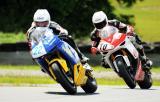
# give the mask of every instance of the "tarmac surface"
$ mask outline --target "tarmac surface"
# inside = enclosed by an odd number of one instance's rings
[[[147,90],[143,90],[138,87],[138,86],[134,89],[130,89],[126,86],[98,86],[98,87],[97,91],[93,94],[86,94],[79,86],[76,95],[69,95],[59,84],[55,84],[53,85],[49,85],[34,87],[22,87],[4,86],[0,86],[0,102],[160,102],[160,87],[158,86],[154,86]]]

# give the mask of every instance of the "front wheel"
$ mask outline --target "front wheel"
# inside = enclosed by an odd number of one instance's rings
[[[72,78],[70,77],[66,74],[58,63],[53,63],[52,65],[52,69],[54,74],[56,78],[56,81],[60,83],[63,88],[70,94],[74,94],[77,93],[77,88],[74,83]]]
[[[88,79],[87,80],[86,84],[81,86],[83,90],[87,93],[94,93],[97,89],[97,83],[95,78],[93,77],[91,72],[87,72]]]
[[[146,71],[145,73],[144,80],[143,81],[139,81],[138,83],[141,89],[149,89],[152,85],[153,80],[152,82],[151,72],[150,71]]]
[[[132,89],[136,87],[136,82],[133,75],[132,75],[127,67],[127,66],[124,61],[122,57],[118,57],[117,59],[116,57],[116,63],[119,70],[119,73],[120,75],[128,86],[129,87]]]

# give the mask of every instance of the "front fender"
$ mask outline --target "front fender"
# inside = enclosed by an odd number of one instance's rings
[[[55,62],[57,62],[61,65],[65,72],[68,72],[69,71],[69,67],[68,69],[67,64],[65,60],[61,58],[56,58],[52,60],[49,62],[49,66],[50,65]]]
[[[78,63],[79,64],[75,64],[74,67],[74,81],[77,86],[85,84],[87,80],[87,78],[85,74],[86,71],[85,68],[83,68],[82,64]],[[56,62],[58,62],[65,72],[68,72],[69,71],[69,67],[68,69],[66,61],[62,58],[56,58],[52,60],[49,62],[49,65],[51,65]],[[50,71],[51,73],[55,80],[56,80],[56,78],[53,72],[52,71],[51,69]]]
[[[130,62],[127,56],[125,55],[117,55],[115,58],[115,59],[119,57],[122,57],[128,68],[129,66],[130,68]],[[117,64],[115,60],[114,59],[113,63],[115,67],[117,72],[119,72],[119,67],[118,69]]]
[[[51,74],[55,81],[57,79],[56,76],[55,76],[53,71],[51,67],[50,67],[53,63],[58,62],[60,64],[61,68],[64,68],[62,69],[66,72],[70,71],[69,70],[67,66],[67,64],[65,60],[61,58],[56,58],[54,59],[49,62],[48,61],[49,66],[49,70]]]

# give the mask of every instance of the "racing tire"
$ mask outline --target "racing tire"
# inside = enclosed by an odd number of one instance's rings
[[[121,57],[117,57],[116,60],[117,67],[119,68],[119,73],[120,75],[128,86],[129,88],[134,89],[136,86],[136,82],[134,78],[134,76],[133,78],[129,72],[128,70],[127,72],[127,66],[124,62],[123,58]]]
[[[86,84],[81,86],[81,87],[85,92],[85,93],[89,94],[94,93],[97,89],[97,84],[96,79],[91,76],[88,76],[88,78]],[[90,74],[92,73],[90,72],[89,72]]]
[[[153,81],[151,76],[151,72],[145,72],[144,80],[143,81],[139,81],[138,84],[139,85],[141,89],[149,89],[152,85]]]
[[[52,69],[55,76],[56,78],[56,80],[59,84],[60,82],[60,84],[68,93],[72,95],[77,93],[77,87],[74,83],[74,82],[71,81],[71,80],[62,69],[60,65],[57,63],[53,63],[52,65]]]

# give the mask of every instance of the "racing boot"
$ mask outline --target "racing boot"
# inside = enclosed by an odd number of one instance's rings
[[[87,63],[81,65],[83,65],[83,66],[86,70],[86,72],[92,72],[93,70],[89,64]]]
[[[111,68],[109,66],[105,61],[105,56],[102,56],[101,62],[101,66],[107,69],[107,68]]]
[[[81,63],[84,64],[88,62],[89,60],[89,58],[88,58],[82,54],[81,55],[80,60],[81,58]]]
[[[90,71],[94,71],[93,70],[89,64],[87,63],[89,60],[89,58],[88,58],[82,54],[81,58],[81,62],[83,66],[86,70],[87,71],[92,72]]]
[[[145,56],[142,56],[142,62],[144,71],[145,70],[150,70],[153,64],[153,63],[150,59]]]
[[[152,66],[153,62],[148,58],[147,58],[145,54],[144,49],[138,49],[139,52],[141,57],[142,63],[144,70],[150,70]]]
[[[46,73],[42,67],[41,70],[43,73]]]
[[[148,57],[147,59],[145,52],[144,51],[144,47],[143,47],[141,39],[137,36],[139,35],[134,34],[135,39],[136,40],[132,41],[134,45],[137,49],[140,55],[140,57],[142,61],[143,69],[146,70],[144,69],[150,70],[153,63],[152,62]]]

